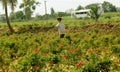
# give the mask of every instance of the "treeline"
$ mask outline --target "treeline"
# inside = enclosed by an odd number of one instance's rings
[[[120,12],[120,8],[115,6],[111,3],[106,1],[102,2],[104,3],[93,3],[88,5],[84,7],[80,5],[78,6],[76,10],[87,9],[91,9],[92,11],[91,12],[91,16],[90,14],[91,18],[92,18],[96,20],[97,22],[98,20],[102,13],[103,14],[109,12]]]
[[[33,17],[31,17],[28,19],[24,13],[23,11],[11,12],[9,16],[10,21],[13,22],[17,22],[29,20],[35,19],[36,20],[41,20],[52,19],[56,19],[56,17],[61,16],[59,17],[66,16],[70,16],[70,14],[65,12],[55,12],[51,10],[51,14],[47,14],[43,15],[37,14]],[[6,22],[5,15],[6,14],[2,14],[1,16],[0,14],[0,21],[5,22]],[[53,9],[53,8],[52,7],[52,9]]]
[[[55,13],[48,14],[42,15],[36,14],[36,17],[35,15],[34,19],[41,20],[52,19],[56,19],[58,17],[69,16],[71,15],[65,12],[57,12]]]
[[[20,6],[20,8],[23,8],[23,11],[11,12],[9,16],[10,21],[14,22],[12,21],[19,21],[17,22],[22,21],[24,21],[33,19],[38,20],[53,19],[54,19],[59,16],[62,16],[60,17],[65,16],[70,16],[70,12],[54,12],[56,11],[52,8],[51,7],[51,12],[52,13],[43,15],[37,14],[33,17],[32,16],[35,9],[35,3],[37,5],[40,3],[38,2],[34,2],[33,4],[29,3],[28,2],[26,7],[23,2]],[[115,6],[111,3],[106,1],[105,1],[101,4],[103,9],[103,10],[105,13],[108,12],[116,12],[120,11],[120,8],[119,8]],[[94,7],[95,4],[90,4],[84,7],[80,5],[75,9],[78,10],[88,8]],[[0,16],[0,21],[5,22],[6,22],[5,15],[3,14],[1,15]],[[97,6],[99,3],[96,3]]]
[[[97,5],[101,5],[103,9],[104,12],[115,12],[120,11],[120,8],[118,7],[117,7],[111,3],[106,1],[102,2],[104,3],[96,3],[90,4],[84,7],[80,5],[78,6],[76,10],[78,10],[88,8],[92,6],[93,8],[95,4]]]
[[[38,4],[40,3],[37,2],[35,2],[32,4],[30,3],[27,3],[28,6],[25,6],[23,2],[20,6],[20,8],[24,8],[23,11],[11,12],[9,17],[10,21],[24,21],[33,19],[40,20],[50,19],[54,19],[59,16],[62,16],[60,17],[65,16],[70,16],[70,12],[54,12],[56,11],[52,8],[51,7],[51,12],[52,13],[43,15],[37,14],[33,17],[32,16],[32,15],[35,9],[35,5],[32,5],[34,4],[39,5]],[[106,1],[105,1],[101,4],[104,12],[116,12],[120,11],[120,8],[119,8],[115,6],[111,3]],[[93,5],[93,8],[95,4],[90,4],[85,7],[83,7],[80,5],[75,9],[78,10],[92,7]],[[0,21],[5,22],[6,22],[5,15],[3,14],[1,15],[0,16]]]

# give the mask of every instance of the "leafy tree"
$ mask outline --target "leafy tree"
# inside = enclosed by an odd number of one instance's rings
[[[8,6],[7,8],[8,4],[10,6],[12,11],[14,11],[14,9],[17,3],[17,0],[0,0],[0,1],[2,4],[3,8],[5,11],[6,21],[10,31],[11,32],[13,33],[14,31],[10,23],[8,16]]]
[[[23,11],[17,11],[15,14],[16,18],[21,19],[19,20],[23,20],[25,18],[24,15]]]
[[[42,19],[42,16],[37,13],[35,16],[36,21],[37,20]]]
[[[116,7],[117,12],[120,12],[120,7]]]
[[[31,16],[33,12],[36,8],[36,4],[37,5],[41,3],[34,1],[36,0],[23,0],[23,3],[21,3],[20,8],[23,8],[24,10],[25,15],[27,20],[31,19]]]
[[[101,12],[99,12],[99,8],[98,5],[100,4],[94,3],[96,4],[91,4],[86,6],[86,8],[91,9],[92,10],[92,14],[91,17],[95,19],[97,21],[101,14]]]
[[[15,13],[13,12],[11,12],[9,17],[11,21],[15,20],[16,18]]]
[[[66,16],[70,15],[65,12],[58,12],[57,15],[59,17]]]
[[[51,13],[50,17],[55,18],[55,12],[53,8],[51,8]]]
[[[1,14],[0,17],[0,21],[2,22],[6,22],[5,15],[6,14]]]
[[[51,15],[54,15],[55,13],[54,9],[52,7],[51,9]]]
[[[24,13],[22,11],[18,11],[14,13],[12,12],[10,13],[10,17],[11,21],[20,21],[25,19]]]
[[[104,1],[102,5],[102,6],[104,10],[104,12],[116,12],[117,10],[115,6],[109,2],[105,1]]]
[[[51,9],[51,15],[54,15],[55,13],[54,9],[52,7]]]
[[[76,10],[80,10],[85,8],[83,7],[80,5],[79,5]]]
[[[30,8],[28,7],[26,7],[25,10],[25,16],[27,20],[30,20],[31,18],[32,12]]]

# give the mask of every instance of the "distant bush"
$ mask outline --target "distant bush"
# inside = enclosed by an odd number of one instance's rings
[[[0,16],[0,21],[2,22],[6,22],[6,19],[4,14],[3,14],[1,15]]]

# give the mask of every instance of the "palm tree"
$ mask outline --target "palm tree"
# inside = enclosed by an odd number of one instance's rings
[[[11,32],[12,32],[13,34],[14,30],[11,25],[8,17],[8,6],[7,8],[8,4],[10,6],[12,11],[14,11],[14,9],[17,3],[17,0],[0,0],[0,1],[2,4],[3,8],[5,11],[6,21],[10,31]]]
[[[36,8],[36,5],[41,4],[38,2],[35,1],[37,0],[23,0],[23,3],[21,3],[20,8],[23,8],[24,10],[25,15],[27,20],[29,20],[30,19],[33,12]]]

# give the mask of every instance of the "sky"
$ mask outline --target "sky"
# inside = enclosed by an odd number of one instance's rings
[[[50,13],[50,9],[53,8],[55,12],[63,12],[69,9],[76,9],[79,5],[83,6],[83,7],[92,3],[104,3],[102,2],[107,1],[111,3],[117,7],[120,7],[120,0],[46,0],[46,1],[47,13]],[[38,7],[37,5],[36,11],[35,9],[34,15],[37,14],[44,15],[45,13],[45,6],[44,2],[45,0],[36,0],[39,1],[41,3]],[[19,6],[22,1],[23,0],[18,0],[18,4],[15,10],[15,11],[22,10],[18,8],[20,7]],[[2,6],[0,2],[0,14],[4,14],[4,11]],[[10,13],[11,12],[10,7],[8,12]]]

